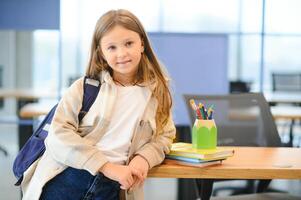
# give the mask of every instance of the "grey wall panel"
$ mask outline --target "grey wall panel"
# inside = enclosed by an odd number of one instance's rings
[[[46,29],[60,29],[60,0],[0,0],[0,29],[23,30]]]

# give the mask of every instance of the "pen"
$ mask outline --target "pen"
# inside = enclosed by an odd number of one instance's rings
[[[201,103],[199,103],[198,108],[202,116],[202,119],[205,119],[205,116],[202,108],[203,104]]]
[[[209,108],[208,111],[208,119],[212,119],[213,115],[212,117],[213,113],[213,109],[211,108]]]
[[[202,119],[202,115],[200,111],[197,107],[194,100],[192,99],[190,99],[190,104],[192,108],[196,113],[198,119]]]
[[[199,104],[199,108],[203,116],[203,120],[204,118],[206,121],[207,117],[207,112],[206,112],[204,104],[200,103]]]
[[[214,106],[214,104],[213,104],[211,105],[210,105],[207,111],[208,111],[208,119],[212,119],[212,114]]]

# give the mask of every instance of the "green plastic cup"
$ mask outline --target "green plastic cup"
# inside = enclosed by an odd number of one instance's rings
[[[193,148],[200,149],[215,149],[217,145],[217,128],[215,123],[214,120],[202,120],[196,119],[192,131],[192,144]]]

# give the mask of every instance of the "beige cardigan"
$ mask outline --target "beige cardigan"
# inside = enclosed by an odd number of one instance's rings
[[[23,200],[38,200],[41,194],[43,186],[51,179],[61,172],[68,166],[89,171],[92,175],[96,175],[101,167],[108,161],[102,153],[95,145],[101,138],[104,134],[110,122],[112,111],[116,97],[116,87],[109,73],[104,71],[101,76],[101,89],[94,103],[80,124],[77,117],[82,104],[83,90],[83,78],[76,81],[67,91],[59,103],[49,131],[49,134],[45,141],[46,146],[46,150],[43,156],[30,167],[24,174],[24,178],[21,186],[23,194]],[[145,91],[145,98],[147,105],[142,118],[136,126],[129,153],[127,164],[134,155],[138,154],[142,156],[148,161],[150,168],[161,163],[163,161],[165,153],[169,152],[173,140],[175,136],[175,127],[171,116],[164,130],[164,134],[156,135],[156,126],[155,117],[157,105],[157,101],[151,94],[151,89],[147,87]],[[124,193],[127,200],[139,200],[143,199],[143,187]]]

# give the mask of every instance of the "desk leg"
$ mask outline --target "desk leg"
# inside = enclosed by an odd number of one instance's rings
[[[200,197],[201,200],[210,200],[213,188],[214,179],[196,179],[197,182],[199,187]]]
[[[293,134],[293,130],[295,122],[294,118],[291,122],[289,132],[289,141],[288,145],[289,147],[293,147],[293,141],[294,139]]]
[[[197,181],[196,181],[197,179],[184,178],[178,180],[178,192],[177,196],[178,196],[177,200],[200,200],[199,191],[199,187]]]
[[[266,179],[268,180],[259,180],[259,182],[257,188],[256,193],[261,193],[267,191],[267,189],[269,185],[272,180],[268,179],[270,180]]]
[[[33,124],[30,125],[20,124],[18,126],[18,133],[19,145],[19,149],[21,149],[29,138],[30,138],[33,132]],[[19,116],[20,109],[26,104],[29,103],[37,102],[36,100],[32,100],[20,99],[19,101],[18,99],[17,112],[17,116]],[[19,119],[21,119],[20,116]]]
[[[18,131],[19,145],[19,149],[21,149],[29,138],[30,138],[33,132],[33,128],[32,125],[19,125],[18,127]]]

